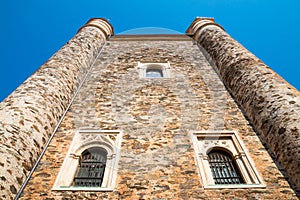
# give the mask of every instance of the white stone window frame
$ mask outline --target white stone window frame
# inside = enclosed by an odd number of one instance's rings
[[[170,64],[169,62],[163,63],[144,63],[138,62],[138,67],[139,77],[142,78],[153,79],[157,79],[170,78],[171,76]],[[162,77],[146,77],[146,71],[150,69],[157,69],[162,71]]]
[[[194,148],[195,152],[195,156],[199,171],[199,174],[201,178],[204,189],[211,189],[234,188],[264,188],[266,187],[263,181],[255,167],[254,163],[251,159],[236,131],[190,131],[190,138]],[[208,159],[208,153],[213,149],[218,149],[226,151],[231,153],[236,164],[245,183],[241,184],[215,184],[210,167]]]
[[[118,130],[78,130],[75,134],[65,159],[61,168],[57,176],[54,184],[52,190],[69,191],[113,191],[115,187],[118,168],[118,164],[120,156],[120,152],[122,136],[122,132]],[[79,163],[79,159],[83,152],[88,149],[93,147],[99,147],[104,149],[108,152],[104,175],[101,187],[91,187],[73,186],[73,181],[77,171]]]

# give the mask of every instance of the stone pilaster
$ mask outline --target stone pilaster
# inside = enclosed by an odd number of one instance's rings
[[[297,186],[300,190],[300,119],[300,93],[293,87],[240,44],[230,36],[217,24],[210,18],[196,18],[187,31],[187,34],[193,37],[200,47],[204,49],[215,64],[218,72],[221,78],[246,113],[252,121],[259,132],[286,171],[291,179]]]
[[[0,192],[0,199],[11,199],[15,196],[28,175],[45,145],[49,139],[56,126],[66,109],[87,72],[94,62],[106,40],[113,32],[112,26],[105,19],[91,19],[87,24],[82,27],[75,36],[54,55],[31,76],[0,104]]]

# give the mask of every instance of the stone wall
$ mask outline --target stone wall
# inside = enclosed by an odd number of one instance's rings
[[[43,199],[47,200],[64,199],[170,199],[297,199],[294,192],[280,172],[255,132],[225,88],[220,79],[197,46],[187,37],[181,40],[167,41],[158,39],[143,41],[135,41],[131,36],[130,40],[125,38],[118,40],[116,36],[106,45],[71,106],[32,177],[23,192],[21,199]],[[113,192],[61,191],[51,191],[52,187],[62,164],[74,135],[77,130],[123,130],[123,136],[116,188]],[[254,189],[235,189],[207,190],[203,189],[195,160],[195,155],[188,131],[196,130],[236,130],[247,149],[257,169],[264,181],[266,188]],[[171,70],[171,78],[161,79],[147,79],[139,77],[138,62],[170,62]]]
[[[94,61],[106,39],[108,34],[94,25],[92,26],[86,26],[78,32],[78,34],[65,45],[31,76],[0,104],[0,155],[1,159],[0,164],[0,186],[1,188],[0,199],[13,199],[17,193],[32,168],[58,122],[65,111],[76,90]],[[89,22],[96,24],[107,23],[102,20],[96,19]]]
[[[206,19],[196,19],[191,27],[196,27],[194,31],[194,37],[203,50],[204,48],[214,62],[223,81],[251,120],[276,157],[279,162],[284,168],[293,182],[294,182],[300,190],[300,139],[300,93],[261,61],[231,37],[217,25]]]

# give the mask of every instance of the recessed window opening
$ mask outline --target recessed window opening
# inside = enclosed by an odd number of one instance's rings
[[[163,73],[161,69],[155,69],[149,68],[151,69],[147,69],[146,72],[146,77],[149,78],[161,78],[163,77]]]
[[[203,186],[205,189],[228,188],[265,188],[263,181],[255,167],[253,162],[247,152],[245,147],[240,139],[239,139],[237,131],[201,131],[191,132],[191,137],[194,147],[197,162]]]
[[[120,155],[122,132],[117,130],[79,130],[81,131],[76,131],[66,156],[54,183],[52,190],[67,191],[112,191],[116,184],[116,180]]]
[[[161,78],[165,79],[166,78],[170,78],[171,73],[170,68],[170,64],[169,62],[163,63],[144,63],[138,62],[138,67],[137,67],[140,79],[141,78],[155,78]]]
[[[73,185],[75,186],[88,187],[101,187],[104,175],[107,157],[107,151],[102,148],[96,147],[92,148],[90,148],[84,151],[80,157],[78,169],[74,179]]]
[[[230,154],[223,150],[215,149],[213,149],[208,155],[208,159],[210,167],[215,184],[241,184],[245,183],[241,176],[241,175],[237,166],[235,162]]]

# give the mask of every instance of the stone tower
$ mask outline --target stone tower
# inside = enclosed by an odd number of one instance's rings
[[[297,199],[297,192],[300,187],[300,140],[299,136],[300,124],[300,97],[299,92],[231,37],[212,18],[196,18],[187,30],[186,35],[114,35],[113,28],[105,19],[97,18],[87,22],[73,38],[0,104],[0,150],[1,154],[0,169],[1,199],[172,199]]]

